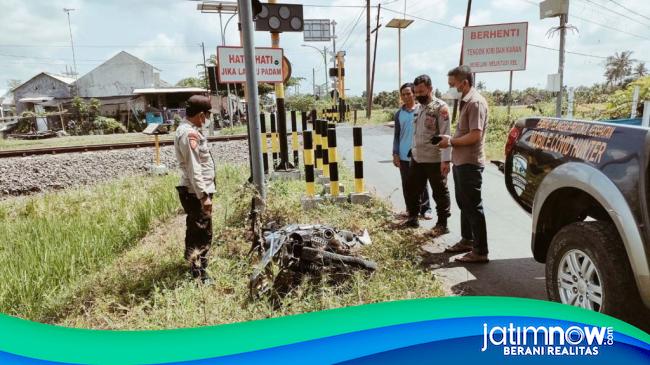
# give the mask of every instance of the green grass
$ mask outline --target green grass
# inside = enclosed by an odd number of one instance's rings
[[[177,209],[173,177],[140,181],[136,179],[80,191],[51,193],[39,198],[20,198],[2,203],[3,227],[0,279],[3,284],[0,302],[4,312],[26,318],[76,327],[114,329],[151,329],[185,327],[244,321],[382,301],[445,295],[435,277],[421,265],[420,247],[427,239],[411,231],[396,231],[388,227],[393,213],[386,202],[374,199],[368,206],[352,205],[326,205],[306,213],[299,207],[304,188],[303,181],[269,183],[264,222],[293,223],[323,223],[354,230],[368,229],[374,242],[361,253],[379,263],[379,270],[371,275],[355,271],[343,281],[333,281],[331,276],[305,277],[279,303],[264,299],[250,300],[248,296],[248,278],[253,268],[247,253],[250,246],[246,221],[251,195],[250,188],[242,187],[247,175],[245,167],[225,165],[219,168],[214,222],[215,236],[209,267],[216,284],[207,288],[190,280],[182,254],[185,217],[174,215],[152,230],[156,217],[164,218]],[[350,187],[350,173],[345,170],[342,174]]]
[[[365,117],[365,110],[357,110],[357,119],[356,126],[375,125],[382,125],[393,121],[393,118],[396,111],[396,107],[395,109],[373,109],[371,115],[369,119]],[[353,123],[354,122],[353,115],[354,115],[352,110],[350,113],[350,122]]]
[[[58,137],[36,140],[25,140],[9,138],[10,139],[0,139],[0,150],[11,150],[33,148],[64,147],[67,146],[77,146],[101,144],[134,142],[149,141],[153,141],[153,136],[145,135],[141,133],[128,133],[126,134],[115,134],[97,135],[75,136]],[[173,135],[161,135],[160,140],[173,140]]]
[[[246,125],[237,125],[235,126],[229,127],[225,127],[220,130],[219,129],[218,135],[236,135],[245,134],[247,133],[247,129]]]
[[[166,218],[176,211],[178,204],[173,187],[177,179],[174,175],[161,178],[135,177],[93,187],[5,200],[0,203],[0,311],[36,320],[43,320],[59,303],[66,290],[87,275],[112,262],[120,253],[129,248],[146,234],[151,224],[157,220]]]

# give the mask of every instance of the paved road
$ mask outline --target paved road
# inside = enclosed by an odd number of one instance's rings
[[[450,174],[449,185],[452,201],[452,216],[449,223],[452,232],[424,246],[424,260],[441,280],[448,291],[458,295],[474,295],[507,296],[541,299],[546,299],[544,280],[544,266],[533,260],[530,250],[531,219],[511,198],[505,188],[502,174],[491,164],[484,173],[483,196],[486,215],[491,263],[481,265],[459,265],[453,261],[454,256],[444,253],[444,247],[457,241],[460,237],[459,210],[454,200],[453,181]],[[368,189],[378,195],[389,199],[397,211],[405,210],[401,189],[399,170],[392,165],[391,156],[393,129],[387,126],[364,128],[364,173]],[[352,141],[352,131],[350,127],[341,126],[337,133],[339,152],[346,166],[353,168]],[[421,221],[423,227],[433,227],[434,221]]]

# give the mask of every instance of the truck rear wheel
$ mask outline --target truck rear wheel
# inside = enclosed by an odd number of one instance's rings
[[[640,301],[631,268],[620,237],[614,225],[610,222],[598,221],[572,223],[564,227],[554,236],[547,254],[546,267],[546,287],[549,298],[554,301],[600,312],[620,318],[627,317],[626,311]]]

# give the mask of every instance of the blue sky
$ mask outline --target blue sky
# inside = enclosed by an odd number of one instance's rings
[[[221,40],[218,14],[203,14],[196,10],[197,2],[184,0],[105,1],[101,0],[0,0],[0,91],[6,88],[8,79],[26,80],[42,71],[61,73],[72,63],[67,20],[63,7],[77,9],[71,13],[78,71],[82,75],[121,50],[132,53],[162,70],[161,78],[172,83],[188,76],[195,76],[199,70],[195,65],[202,62],[201,42],[205,42],[207,55],[212,54]],[[646,0],[571,0],[569,23],[578,29],[567,34],[567,50],[583,54],[567,54],[565,82],[568,86],[588,85],[603,81],[604,57],[625,50],[634,50],[633,58],[646,61],[650,69],[650,2]],[[406,5],[406,18],[415,18],[414,23],[402,33],[403,81],[411,80],[419,74],[428,73],[436,86],[446,90],[446,71],[458,64],[462,32],[452,27],[463,27],[467,1],[461,0],[382,0],[380,23],[385,24],[394,17],[401,17]],[[337,22],[338,50],[345,42],[346,60],[346,87],[351,95],[360,95],[365,88],[365,11],[360,7],[332,7],[337,6],[364,6],[365,0],[304,0],[304,18],[333,19]],[[560,37],[546,34],[549,29],[558,25],[558,18],[539,20],[538,0],[473,0],[470,25],[527,21],[529,25],[529,44],[558,49]],[[307,78],[300,88],[301,92],[311,92],[312,68],[316,68],[316,83],[323,83],[324,76],[322,57],[314,50],[303,46],[302,33],[283,33],[280,42],[293,66],[293,75]],[[547,74],[557,72],[558,52],[528,45],[527,70],[514,73],[514,88],[545,87]],[[379,31],[375,91],[397,89],[397,30],[382,27]],[[478,74],[477,79],[485,82],[488,89],[508,89],[508,72]],[[227,45],[239,45],[236,17],[226,29]],[[256,46],[271,46],[269,33],[257,32],[255,38]],[[374,28],[377,10],[374,6],[371,11],[371,23]],[[320,48],[330,43],[308,43]],[[637,11],[632,13],[620,7],[616,3]],[[376,5],[381,1],[373,0],[371,4]],[[229,16],[223,15],[224,25]],[[301,3],[292,0],[286,3]]]

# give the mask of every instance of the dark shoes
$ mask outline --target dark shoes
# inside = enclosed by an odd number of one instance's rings
[[[433,238],[436,238],[450,232],[446,224],[441,223],[437,223],[432,229],[430,232],[430,236]]]
[[[419,223],[417,219],[412,219],[410,218],[408,219],[399,226],[403,229],[412,228],[418,228],[420,227]]]
[[[445,249],[445,252],[450,253],[458,253],[471,252],[473,249],[473,242],[469,240],[463,239],[460,240],[460,241],[453,245]]]

